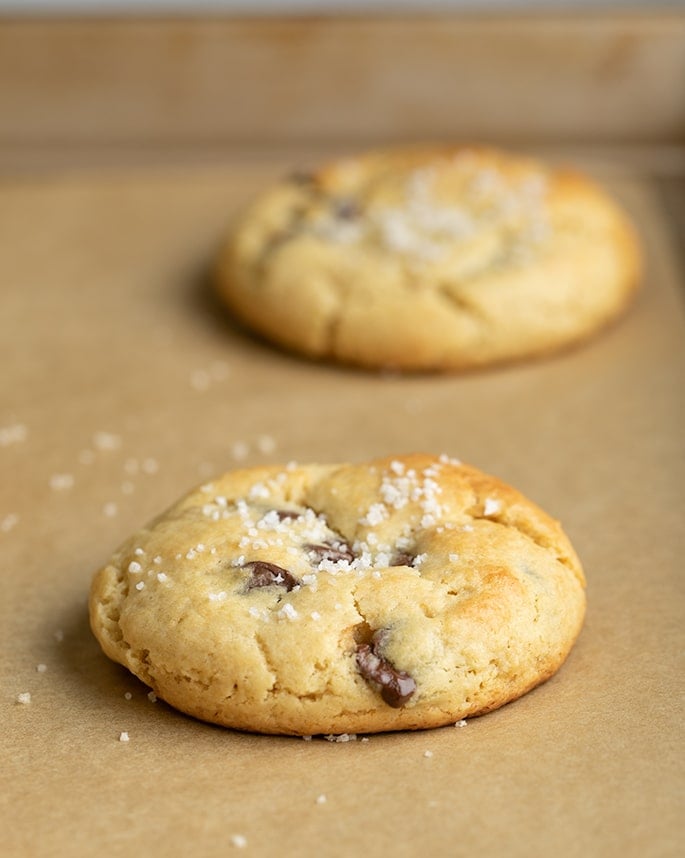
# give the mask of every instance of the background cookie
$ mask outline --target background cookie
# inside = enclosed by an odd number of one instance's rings
[[[441,457],[414,455],[362,464],[249,469],[230,473],[191,493],[124,544],[93,580],[90,602],[91,627],[107,655],[126,666],[171,705],[200,718],[239,729],[286,734],[349,733],[433,727],[489,711],[521,695],[553,674],[565,659],[582,625],[585,603],[583,570],[559,525],[513,489],[475,469]]]
[[[535,355],[581,340],[615,316],[625,305],[638,280],[640,259],[633,231],[618,207],[590,180],[576,173],[551,170],[538,162],[486,148],[417,148],[384,151],[334,163],[310,175],[296,175],[267,191],[238,219],[220,258],[217,271],[218,290],[236,316],[254,330],[277,343],[315,358],[329,358],[369,367],[393,367],[408,370],[459,369]]]

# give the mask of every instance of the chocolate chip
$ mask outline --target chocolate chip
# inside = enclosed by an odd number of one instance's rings
[[[336,540],[334,541],[329,541],[319,544],[314,544],[308,543],[304,545],[305,550],[314,556],[316,564],[325,560],[333,562],[344,561],[351,562],[356,558],[349,544],[343,540]]]
[[[370,683],[379,687],[382,699],[390,706],[394,708],[399,708],[406,704],[416,690],[416,682],[407,672],[398,670],[376,650],[382,645],[382,641],[385,634],[376,632],[371,643],[358,646],[356,654],[356,664],[362,676]]]
[[[315,184],[316,178],[313,173],[305,171],[294,171],[287,176],[287,180],[294,184],[306,186]]]
[[[352,220],[358,218],[361,212],[358,202],[356,200],[347,198],[349,199],[339,199],[333,202],[333,212],[336,218],[343,220]]]
[[[412,567],[416,556],[404,552],[400,552],[394,556],[390,564],[392,566],[407,566]]]
[[[276,514],[279,521],[285,521],[299,519],[303,514],[294,510],[282,510],[276,509],[272,511]]]
[[[251,571],[251,576],[247,585],[247,590],[275,585],[284,587],[286,591],[290,591],[299,584],[296,578],[287,570],[275,564],[263,561],[252,561],[243,565],[241,568]]]

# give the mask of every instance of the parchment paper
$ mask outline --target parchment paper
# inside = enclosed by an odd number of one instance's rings
[[[610,187],[630,210],[643,237],[648,259],[644,287],[628,314],[591,343],[544,361],[459,376],[398,377],[309,363],[254,340],[234,326],[207,290],[207,266],[233,210],[278,173],[301,164],[278,163],[175,170],[84,172],[4,181],[0,187],[0,493],[2,732],[0,853],[7,856],[157,855],[372,856],[669,856],[682,847],[682,712],[679,682],[683,666],[683,447],[685,324],[672,232],[648,181],[607,171]],[[551,681],[513,704],[461,727],[335,743],[246,735],[196,722],[147,697],[147,688],[102,655],[87,626],[86,601],[91,574],[129,533],[217,470],[263,462],[356,460],[415,449],[453,454],[514,484],[563,522],[583,561],[589,582],[587,623],[567,663]]]

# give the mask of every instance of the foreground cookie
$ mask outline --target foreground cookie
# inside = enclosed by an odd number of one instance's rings
[[[576,173],[556,172],[534,161],[483,148],[437,149],[390,150],[335,163],[311,175],[293,177],[263,194],[238,220],[220,258],[216,275],[219,291],[236,316],[254,330],[281,345],[312,357],[329,358],[372,368],[393,367],[408,370],[459,369],[526,357],[553,350],[585,338],[622,310],[637,284],[640,262],[633,231],[618,207],[591,181]]]
[[[91,627],[107,655],[126,666],[168,703],[196,717],[243,730],[290,734],[349,733],[436,727],[497,708],[549,678],[565,659],[581,627],[585,607],[583,570],[559,525],[513,489],[473,468],[442,458],[414,455],[364,464],[251,469],[232,472],[193,492],[126,542],[93,580],[90,602]]]

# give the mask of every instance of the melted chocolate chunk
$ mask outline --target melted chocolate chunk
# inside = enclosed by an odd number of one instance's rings
[[[381,645],[384,634],[376,632],[371,643],[358,646],[356,654],[356,664],[362,676],[370,683],[379,687],[382,699],[390,706],[394,708],[399,708],[406,704],[416,690],[416,681],[407,673],[396,669],[390,662],[377,652],[377,648]]]
[[[415,555],[403,552],[399,552],[399,553],[395,555],[390,564],[392,566],[407,566],[412,567],[415,559]]]
[[[296,578],[287,570],[275,564],[263,561],[252,561],[243,565],[241,568],[251,571],[251,576],[247,585],[247,590],[275,585],[284,587],[286,591],[290,591],[299,584]]]
[[[303,548],[310,554],[314,556],[316,564],[326,560],[333,562],[337,562],[343,560],[351,562],[356,558],[349,544],[342,540],[336,540],[318,544],[306,543]]]

